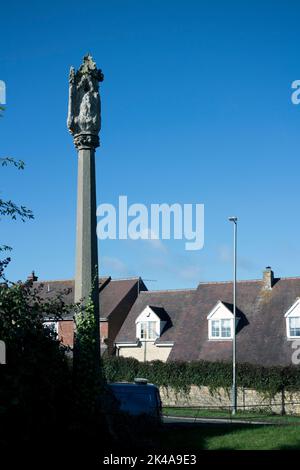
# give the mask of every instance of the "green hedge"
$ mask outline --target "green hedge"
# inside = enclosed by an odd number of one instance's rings
[[[165,387],[171,387],[179,391],[188,392],[191,385],[202,386],[208,386],[211,391],[221,388],[230,389],[232,381],[232,367],[231,363],[198,361],[196,362],[163,362],[159,361],[145,362],[139,362],[133,358],[111,357],[103,359],[103,367],[106,378],[109,382],[126,381],[132,382],[137,377],[147,378],[149,382]],[[249,364],[237,364],[237,386],[258,390],[257,391],[273,395],[284,390],[291,391],[300,391],[300,368],[296,366],[280,367],[266,367]]]

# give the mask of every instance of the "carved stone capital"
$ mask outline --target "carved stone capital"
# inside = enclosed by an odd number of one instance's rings
[[[100,146],[100,143],[98,135],[81,133],[81,134],[74,135],[74,144],[78,150],[85,149],[94,149]]]

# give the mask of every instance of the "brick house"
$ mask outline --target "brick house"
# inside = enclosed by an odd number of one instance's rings
[[[123,323],[132,307],[140,292],[147,289],[141,278],[119,279],[111,279],[111,277],[99,278],[100,332],[102,354],[106,349],[110,354],[113,352],[115,339]],[[33,287],[41,287],[41,295],[45,298],[49,298],[63,291],[64,302],[72,304],[74,300],[74,280],[70,280],[38,281],[37,277],[33,274],[27,278],[33,281]],[[54,328],[62,344],[73,347],[74,327],[73,313],[63,316],[62,320],[54,321],[50,318],[45,318],[44,324],[49,327]]]
[[[196,289],[161,291],[142,291],[136,300],[116,337],[115,343],[117,355],[125,357],[133,357],[141,361],[159,359],[165,361],[177,360],[182,361],[202,360],[213,361],[232,361],[233,316],[232,299],[232,282],[200,283]],[[291,365],[297,343],[300,350],[300,278],[275,278],[272,270],[268,266],[259,280],[239,281],[237,285],[237,320],[236,327],[237,361],[269,366],[274,365]]]

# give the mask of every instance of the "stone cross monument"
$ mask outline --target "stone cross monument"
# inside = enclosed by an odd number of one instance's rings
[[[99,82],[103,81],[104,76],[97,67],[91,56],[87,54],[77,72],[71,66],[69,78],[69,104],[67,126],[74,139],[74,144],[78,151],[78,172],[77,205],[76,250],[75,301],[85,304],[90,295],[94,304],[96,320],[99,320],[98,256],[96,228],[96,190],[95,167],[95,150],[100,144],[98,135],[101,127],[101,110],[99,90]]]

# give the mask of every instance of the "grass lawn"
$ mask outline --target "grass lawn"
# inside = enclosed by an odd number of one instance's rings
[[[188,449],[196,451],[205,450],[300,450],[300,416],[284,416],[274,415],[263,412],[240,411],[233,417],[233,422],[228,424],[214,424],[210,423],[189,425],[184,423],[166,427],[162,434],[162,441],[164,447],[176,449]],[[221,410],[165,407],[162,412],[166,416],[197,417],[210,418],[232,418],[228,410]],[[254,421],[262,421],[274,423],[274,425],[267,425],[239,424],[234,423],[234,419]]]
[[[243,425],[225,425],[203,425],[187,427],[184,428],[179,426],[164,430],[162,438],[164,448],[191,450],[197,451],[204,450],[293,450],[300,449],[300,426],[283,426]]]
[[[163,407],[163,414],[166,416],[195,417],[212,418],[217,418],[245,420],[262,421],[273,422],[277,424],[300,424],[300,416],[284,416],[276,415],[265,412],[239,411],[236,415],[232,416],[229,410],[211,409],[180,408],[168,407]]]

